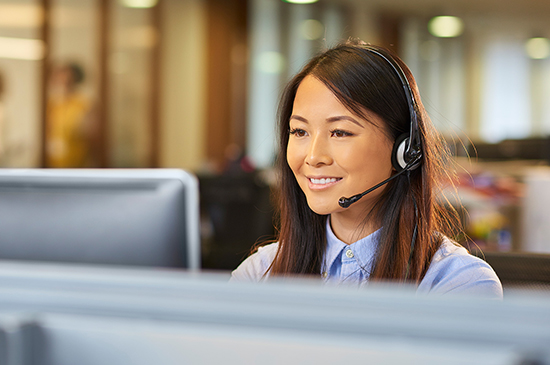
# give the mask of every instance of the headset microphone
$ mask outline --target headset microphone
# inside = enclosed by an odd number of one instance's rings
[[[370,188],[362,193],[353,196],[348,198],[342,197],[338,200],[339,205],[343,208],[348,208],[352,204],[358,201],[364,196],[369,193],[386,184],[392,180],[396,178],[405,172],[410,171],[413,166],[417,164],[420,157],[408,163],[407,166],[400,171],[389,178],[385,180]]]

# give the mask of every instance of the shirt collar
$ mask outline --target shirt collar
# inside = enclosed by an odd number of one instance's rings
[[[380,238],[381,228],[371,234],[349,245],[337,238],[332,230],[330,223],[330,215],[326,222],[326,226],[327,248],[325,254],[325,259],[326,269],[330,268],[333,264],[335,260],[339,259],[344,248],[351,249],[359,265],[364,268],[370,267]]]

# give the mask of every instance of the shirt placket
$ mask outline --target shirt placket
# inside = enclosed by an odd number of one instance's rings
[[[342,254],[341,261],[342,263],[340,277],[341,282],[353,281],[357,276],[359,271],[359,267],[356,260],[354,251],[350,248],[345,248]]]

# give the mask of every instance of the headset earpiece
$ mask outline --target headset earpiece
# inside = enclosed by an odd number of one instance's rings
[[[409,133],[404,133],[397,137],[393,147],[391,159],[393,167],[399,172],[406,168],[411,171],[419,167],[420,163],[420,156],[418,155],[420,151],[416,152],[417,156],[410,156],[410,153],[407,153],[407,149],[409,141]],[[415,159],[418,161],[415,162],[407,168],[408,164],[412,162],[411,159]]]

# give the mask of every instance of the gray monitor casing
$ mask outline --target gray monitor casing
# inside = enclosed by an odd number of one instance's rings
[[[98,267],[0,261],[0,363],[8,365],[91,365],[118,364],[122,365],[231,364],[239,365],[256,364],[486,364],[504,365],[519,364],[550,364],[550,298],[539,293],[511,293],[503,302],[453,294],[428,296],[416,294],[413,287],[372,283],[363,288],[323,285],[317,280],[270,280],[264,283],[227,283],[228,274],[194,273],[178,270],[159,270],[148,268]]]
[[[66,262],[71,263],[161,267],[199,269],[200,263],[199,209],[198,181],[194,175],[180,169],[1,169],[0,174],[0,259],[31,261]]]

